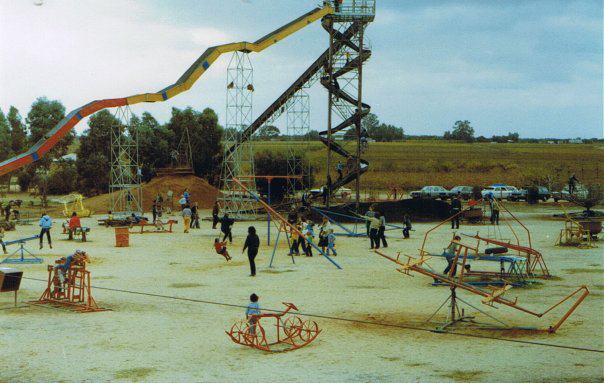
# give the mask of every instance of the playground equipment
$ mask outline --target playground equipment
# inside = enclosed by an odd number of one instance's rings
[[[577,289],[548,308],[541,312],[526,308],[518,304],[518,298],[511,300],[503,296],[514,287],[508,283],[501,287],[487,286],[482,288],[470,285],[464,279],[463,273],[464,269],[462,268],[460,276],[455,280],[452,276],[452,271],[447,275],[438,274],[425,267],[427,261],[433,257],[422,254],[419,258],[408,256],[406,262],[400,261],[400,251],[395,258],[376,250],[375,253],[392,262],[398,266],[397,271],[405,275],[411,275],[412,271],[429,277],[444,284],[449,285],[451,294],[437,311],[450,301],[450,312],[447,323],[437,329],[442,331],[447,327],[469,319],[463,311],[460,312],[459,307],[457,302],[458,298],[456,292],[457,288],[467,291],[472,294],[480,296],[483,298],[481,302],[486,305],[494,307],[496,303],[507,306],[533,316],[540,318],[547,314],[574,296],[580,294],[575,301],[559,320],[545,330],[549,333],[555,333],[559,328],[577,308],[590,293],[586,286],[582,286]]]
[[[76,194],[74,193],[56,200],[58,202],[63,203],[63,208],[62,213],[64,217],[71,217],[73,212],[76,212],[79,217],[90,217],[93,213],[91,210],[84,207],[83,200],[84,197],[80,194]]]
[[[362,237],[367,236],[366,225],[365,227],[366,218],[353,212],[352,215],[343,214],[312,206],[311,209],[323,217],[327,218],[331,224],[335,225],[344,231],[344,233],[333,233],[336,235],[342,235],[352,237]],[[345,226],[337,221],[334,217],[340,217],[354,222],[354,225],[352,229]],[[386,223],[386,231],[391,230],[404,230],[403,226]]]
[[[493,245],[503,248],[503,252],[508,256],[513,255],[522,257],[526,259],[522,266],[524,270],[520,275],[524,278],[528,277],[537,278],[547,278],[551,277],[543,256],[540,252],[532,247],[531,236],[529,229],[512,213],[505,206],[502,202],[494,200],[498,207],[510,216],[512,222],[517,223],[526,233],[528,245],[521,245],[519,236],[510,223],[503,215],[500,219],[509,229],[514,238],[516,243],[510,243],[511,239],[507,241],[481,236],[477,233],[473,235],[462,234],[462,236],[474,238],[477,242],[475,246],[465,245],[461,243],[457,243],[465,253],[469,252],[473,257],[485,257],[478,250],[481,245]],[[472,207],[466,207],[459,212],[446,219],[427,231],[425,234],[420,251],[420,257],[431,253],[425,249],[431,234],[437,229],[455,218],[463,214]],[[491,273],[484,273],[483,276],[486,277]],[[519,263],[515,263],[514,269]],[[516,253],[511,255],[510,251]],[[499,229],[499,224],[495,226]]]
[[[560,204],[563,210],[565,218],[564,227],[560,232],[556,246],[574,246],[582,248],[593,248],[598,246],[594,243],[598,240],[597,236],[602,230],[602,225],[601,221],[593,221],[587,220],[579,221],[570,216],[562,204]],[[599,230],[598,227],[598,222],[599,224]]]
[[[14,292],[14,302],[15,308],[17,305],[17,296],[21,281],[23,273],[22,271],[12,268],[0,268],[0,292]]]
[[[139,234],[150,233],[172,233],[173,231],[172,229],[173,225],[178,223],[178,221],[170,219],[165,223],[157,218],[155,223],[150,222],[146,220],[142,220],[137,224],[132,224],[130,228],[140,227],[140,231],[131,231],[130,233],[134,234],[141,233]],[[150,227],[155,228],[150,230],[145,230],[146,227]]]
[[[86,270],[86,265],[89,261],[87,254],[83,252],[76,252],[67,269],[62,271],[61,266],[65,266],[67,259],[63,257],[55,262],[55,266],[48,264],[48,276],[47,287],[40,298],[36,301],[30,302],[36,304],[47,304],[64,307],[80,313],[106,311],[104,308],[100,308],[92,296],[91,292],[90,271]],[[63,273],[61,277],[58,273]]]
[[[232,137],[234,142],[230,147],[226,148],[223,161],[236,163],[240,147],[249,140],[259,128],[276,119],[295,104],[303,90],[311,86],[319,80],[329,93],[328,130],[320,132],[322,142],[328,147],[329,153],[333,151],[354,163],[350,172],[327,187],[328,194],[354,180],[367,170],[368,162],[360,158],[360,125],[362,118],[369,113],[370,106],[361,102],[362,92],[362,65],[371,56],[371,51],[363,48],[363,33],[368,23],[372,21],[375,15],[375,0],[348,1],[338,6],[339,10],[334,13],[333,9],[323,15],[322,26],[330,34],[330,46],[254,121]],[[357,154],[353,155],[347,151],[333,139],[332,135],[341,132],[354,125],[357,132]],[[331,120],[332,110],[344,120],[332,129]],[[232,186],[229,179],[238,175],[233,172],[231,177],[222,175],[229,191]],[[311,197],[315,198],[323,194],[322,192]],[[355,97],[350,94],[357,91]],[[328,158],[328,170],[331,165]]]
[[[40,237],[38,234],[33,236],[5,242],[4,243],[5,246],[9,246],[18,243],[19,247],[0,263],[15,264],[34,264],[41,263],[44,261],[42,259],[37,257],[28,250],[25,247],[26,242],[33,240],[39,239]],[[19,256],[15,257],[18,252]]]
[[[282,302],[286,309],[280,313],[271,313],[256,315],[251,315],[249,319],[236,322],[226,334],[230,337],[233,342],[246,346],[268,352],[282,352],[296,350],[309,344],[316,339],[321,331],[316,322],[309,320],[303,321],[299,316],[290,314],[291,310],[299,311],[293,303]],[[276,321],[275,330],[263,324],[265,318],[274,318]],[[270,339],[277,339],[271,341],[267,340],[267,336]]]
[[[124,107],[144,102],[162,102],[190,89],[194,84],[222,54],[230,52],[260,52],[274,44],[326,15],[333,13],[334,9],[330,6],[324,6],[313,10],[301,16],[252,43],[246,41],[221,45],[208,48],[174,84],[154,93],[144,93],[122,98],[117,98],[98,100],[93,101],[72,111],[42,138],[27,151],[0,163],[0,176],[9,173],[38,160],[47,153],[78,123],[85,117],[104,109],[109,108]]]
[[[65,220],[62,224],[62,235],[68,235],[68,240],[80,239],[81,242],[87,242],[87,233],[90,233],[90,228],[85,226],[75,227],[72,231],[69,227],[69,221]]]
[[[265,202],[257,195],[246,188],[237,178],[233,178],[233,182],[239,185],[243,191],[251,195],[256,201],[262,205],[265,210],[269,213],[274,221],[279,223],[280,227],[288,227],[290,232],[294,231],[300,236],[306,240],[307,244],[311,246],[330,262],[339,269],[342,267],[316,245],[305,237],[304,234],[293,225],[288,222],[282,215],[277,212],[269,205]],[[273,258],[275,253],[275,250],[273,250]],[[276,249],[276,243],[274,248]],[[272,258],[271,263],[272,265]]]

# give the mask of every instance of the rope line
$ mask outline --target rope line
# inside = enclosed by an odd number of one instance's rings
[[[316,318],[337,321],[370,325],[411,330],[451,335],[508,342],[538,346],[599,353],[604,353],[604,350],[590,348],[578,346],[572,346],[542,342],[505,338],[476,334],[472,334],[450,331],[437,331],[433,329],[401,324],[396,324],[338,317],[326,315],[301,312],[295,312],[296,315],[312,318]],[[191,298],[181,297],[152,293],[96,286],[91,286],[91,288],[103,290],[138,295],[182,301],[234,308],[247,309],[245,305]],[[21,277],[24,279],[44,282],[48,279],[42,279],[26,277]],[[283,310],[269,309],[261,309],[264,311],[278,313]]]

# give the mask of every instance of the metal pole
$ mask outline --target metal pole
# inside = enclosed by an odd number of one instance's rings
[[[333,80],[333,34],[333,17],[330,22],[329,35],[329,54],[327,71],[329,83],[328,94],[328,113],[327,117],[328,147],[327,164],[326,181],[330,179],[331,159],[332,121],[332,93],[331,88]],[[331,191],[331,185],[328,185],[327,189],[326,207],[329,207],[330,203]]]
[[[270,245],[270,231],[271,217],[269,212],[267,210],[267,244]],[[271,178],[267,178],[268,184],[268,204],[271,205],[271,183],[272,179]]]
[[[363,58],[362,60],[363,50],[364,26],[362,25],[359,31],[359,42],[358,63],[358,92],[357,109],[358,119],[356,123],[357,144],[356,173],[356,201],[355,208],[357,213],[359,213],[360,201],[360,157],[361,153],[360,146],[360,140],[362,116],[362,78]]]

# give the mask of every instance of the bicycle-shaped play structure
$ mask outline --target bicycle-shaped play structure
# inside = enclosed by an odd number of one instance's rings
[[[286,309],[280,313],[269,313],[257,315],[251,315],[248,320],[241,320],[235,323],[227,333],[232,340],[236,343],[246,346],[269,352],[282,352],[294,350],[306,346],[315,340],[321,331],[316,322],[309,320],[303,320],[297,315],[290,314],[291,310],[298,311],[298,308],[292,303],[282,302]],[[270,327],[269,321],[273,317],[276,321],[275,328]]]

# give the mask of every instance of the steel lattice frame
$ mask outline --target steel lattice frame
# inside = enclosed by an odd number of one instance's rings
[[[114,116],[119,122],[115,125],[111,127],[110,152],[110,171],[109,190],[111,198],[110,205],[110,210],[115,213],[142,213],[141,167],[139,160],[139,145],[138,126],[132,123],[133,114],[128,106],[117,108]]]
[[[309,144],[305,136],[310,130],[310,98],[304,86],[294,94],[292,98],[287,110],[286,129],[286,133],[291,141],[288,146],[287,159],[287,176],[304,176],[309,174],[310,166],[309,162],[304,160],[305,153],[308,151]],[[296,185],[302,181],[292,178],[287,178],[287,195],[295,199],[296,189]]]
[[[228,155],[227,149],[240,138],[241,134],[252,122],[253,80],[253,68],[247,52],[241,52],[237,51],[232,54],[227,70],[226,118],[225,129],[225,152],[222,168],[221,184],[222,188],[222,206],[224,211],[237,218],[241,218],[256,207],[254,202],[243,192],[239,186],[232,181],[234,177],[254,176],[253,150],[252,139],[242,144],[232,153]],[[256,191],[255,181],[252,177],[248,178],[244,177],[247,189]]]
[[[364,32],[369,22],[373,21],[375,14],[375,0],[346,0],[338,8],[332,17],[334,30],[343,33],[352,25],[356,23],[360,25],[356,33],[350,38],[350,42],[358,48],[357,50],[345,43],[339,50],[334,50],[330,55],[330,63],[326,75],[331,76],[359,57],[364,50],[370,49],[364,38]],[[332,119],[335,114],[341,122],[360,112],[362,99],[362,71],[358,66],[337,78],[339,88],[350,95],[358,101],[358,105],[352,105],[346,101],[339,98],[336,94],[329,92],[328,115],[328,139],[334,139],[331,134],[331,128],[337,126],[339,122]],[[360,126],[362,117],[360,117],[358,123],[350,126],[338,133],[344,135],[350,130],[355,130],[356,144],[355,155],[357,159],[357,168],[359,168],[358,158],[360,158]],[[330,151],[328,148],[327,168],[327,177],[330,175],[332,164]],[[357,209],[359,200],[359,179],[357,176],[356,188]],[[333,42],[332,36],[330,36],[330,47]],[[365,60],[360,60],[362,66]]]

